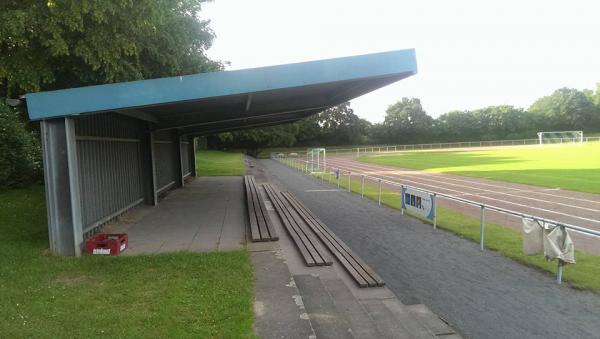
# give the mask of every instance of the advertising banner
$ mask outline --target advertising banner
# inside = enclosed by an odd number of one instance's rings
[[[435,215],[435,195],[421,191],[403,187],[401,192],[402,200],[402,208],[406,210],[423,216],[430,220],[434,221]]]

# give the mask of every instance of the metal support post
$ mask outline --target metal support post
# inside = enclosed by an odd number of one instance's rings
[[[433,214],[434,212],[433,219],[433,228],[436,229],[437,229],[437,206],[436,195],[434,192],[433,197],[433,202],[432,202],[434,206],[433,207],[434,209]]]
[[[351,192],[351,173],[349,170],[348,175],[348,192]]]
[[[341,175],[340,170],[338,167],[336,174],[337,183],[337,187],[340,188],[340,177]]]
[[[559,285],[562,284],[562,280],[564,263],[561,259],[558,259],[557,274],[557,282]]]
[[[365,175],[362,175],[361,184],[361,198],[364,198],[364,191],[365,179]]]
[[[81,196],[79,178],[79,169],[77,155],[77,148],[74,119],[70,118],[59,118],[41,121],[41,133],[44,168],[44,175],[48,217],[49,245],[51,253],[57,255],[68,255],[81,256],[83,241],[83,222],[81,206]]]
[[[403,193],[404,191],[404,185],[401,185],[400,194],[400,202],[401,206],[400,207],[401,211],[401,215],[404,215],[404,203],[403,205],[404,197]]]
[[[484,251],[484,234],[485,214],[485,206],[483,205],[481,205],[480,214],[480,250],[483,251]]]
[[[380,178],[379,180],[379,186],[378,201],[379,207],[381,204],[382,188],[382,183]]]

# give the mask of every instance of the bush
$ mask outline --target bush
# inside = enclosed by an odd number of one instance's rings
[[[42,166],[41,155],[41,149],[38,138],[34,132],[27,130],[26,126],[21,120],[17,111],[7,106],[4,103],[0,103],[0,188],[21,187],[40,179]]]

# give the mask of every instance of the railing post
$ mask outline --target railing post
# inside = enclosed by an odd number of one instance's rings
[[[364,198],[364,189],[365,179],[365,175],[362,175],[362,177],[361,182],[362,180],[361,187],[361,198]]]
[[[341,175],[340,170],[338,167],[336,174],[337,184],[338,190],[340,187],[340,179]]]
[[[557,282],[559,285],[562,284],[562,280],[564,263],[561,259],[558,259],[557,270]],[[561,226],[561,230],[564,232],[565,229],[564,226]]]
[[[382,183],[380,178],[379,181],[379,185],[378,200],[378,204],[380,207],[381,203],[382,189]]]
[[[351,192],[351,173],[352,172],[348,171],[348,192]]]
[[[400,203],[401,215],[404,215],[404,206],[403,202],[404,198],[403,194],[404,190],[404,185],[401,185],[400,194]]]
[[[437,208],[436,193],[433,193],[433,200],[432,202],[434,206],[433,207],[434,209],[433,214],[434,212],[433,219],[433,228],[436,229],[437,229]]]
[[[564,263],[561,259],[558,259],[557,274],[557,282],[559,285],[562,284],[562,279]]]
[[[483,251],[484,251],[484,234],[485,214],[485,205],[481,205],[480,214],[480,250]]]
[[[328,183],[331,184],[331,177],[332,173],[330,170],[328,173]]]

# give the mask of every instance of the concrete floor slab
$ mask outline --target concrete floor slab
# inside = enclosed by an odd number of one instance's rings
[[[160,201],[158,206],[141,206],[127,213],[114,222],[105,227],[105,232],[115,233],[126,232],[129,237],[129,249],[125,251],[123,255],[150,254],[167,252],[186,251],[200,252],[238,250],[244,249],[246,245],[245,234],[246,222],[243,181],[242,177],[197,177],[187,182],[183,188],[176,189],[170,192]]]

